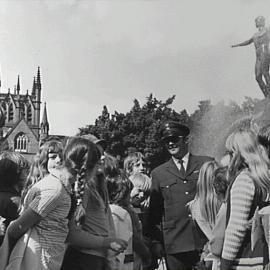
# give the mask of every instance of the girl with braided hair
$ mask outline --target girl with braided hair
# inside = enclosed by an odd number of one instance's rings
[[[115,238],[114,226],[112,231],[113,221],[108,202],[108,196],[104,173],[100,170],[102,166],[100,158],[98,165],[89,170],[89,151],[82,152],[76,162],[72,159],[73,153],[76,153],[81,146],[88,144],[95,145],[85,138],[77,138],[77,145],[74,145],[73,150],[69,152],[70,158],[64,156],[64,160],[68,160],[71,162],[66,165],[76,171],[77,179],[75,183],[75,192],[77,204],[77,208],[74,217],[70,223],[67,241],[69,245],[66,252],[61,270],[82,270],[87,269],[103,270],[108,269],[108,260],[112,259],[108,257],[108,251],[112,250],[118,253],[122,251],[126,248],[127,243],[123,240]]]
[[[68,233],[68,226],[71,208],[72,196],[72,185],[82,172],[86,175],[90,175],[94,168],[100,157],[99,153],[95,145],[77,138],[75,138],[69,142],[64,151],[64,160],[61,166],[56,164],[50,160],[50,154],[55,154],[48,151],[48,159],[47,166],[48,174],[30,187],[25,197],[23,209],[18,219],[11,223],[7,230],[8,241],[5,247],[9,247],[12,253],[8,257],[7,265],[2,269],[11,270],[32,270],[36,269],[43,270],[47,269],[52,270],[59,270],[62,263],[66,246],[66,240]],[[0,262],[3,264],[2,256]],[[2,251],[8,250],[3,248]]]

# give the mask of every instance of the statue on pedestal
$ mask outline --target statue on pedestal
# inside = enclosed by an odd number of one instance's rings
[[[262,16],[258,16],[255,20],[255,24],[258,31],[248,40],[238,44],[231,46],[232,48],[242,46],[246,46],[254,42],[256,53],[255,74],[256,80],[265,97],[270,97],[270,77],[269,73],[270,53],[269,47],[270,39],[270,28],[265,26],[265,18]]]

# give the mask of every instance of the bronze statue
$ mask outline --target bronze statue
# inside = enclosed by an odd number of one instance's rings
[[[262,16],[258,16],[255,20],[255,25],[258,30],[253,36],[253,37],[248,40],[238,44],[230,46],[233,48],[236,47],[250,45],[248,44],[254,43],[256,52],[256,56],[255,71],[256,80],[265,97],[270,97],[270,78],[269,71],[270,53],[269,49],[270,37],[270,31],[269,27],[265,27],[265,18]]]

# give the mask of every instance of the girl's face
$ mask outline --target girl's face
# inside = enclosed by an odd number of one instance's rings
[[[50,173],[51,171],[51,170],[59,167],[62,163],[62,159],[60,154],[59,153],[55,153],[53,152],[48,154],[48,159],[47,168]]]
[[[145,173],[146,168],[145,166],[145,162],[141,159],[139,160],[135,163],[134,164],[132,170],[132,174],[143,173]]]

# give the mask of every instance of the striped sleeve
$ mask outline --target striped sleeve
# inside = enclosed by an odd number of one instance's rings
[[[251,178],[246,174],[240,174],[236,179],[231,189],[230,195],[231,197],[231,209],[229,221],[225,233],[224,245],[223,247],[222,258],[231,261],[235,259],[238,252],[241,246],[244,236],[245,238],[246,228],[253,199],[255,191],[255,187],[253,182]]]
[[[61,189],[60,188],[56,186],[57,187],[43,187],[37,192],[35,197],[33,199],[29,205],[30,208],[38,214],[43,217],[47,216],[52,210],[56,208],[59,203],[61,193]]]

